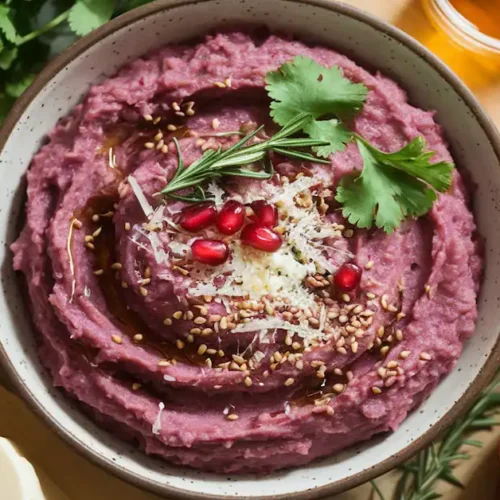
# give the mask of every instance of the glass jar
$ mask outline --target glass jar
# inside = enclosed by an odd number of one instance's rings
[[[500,0],[421,0],[423,9],[431,27],[427,32],[421,32],[417,38],[448,65],[471,87],[475,89],[483,87],[500,78]]]

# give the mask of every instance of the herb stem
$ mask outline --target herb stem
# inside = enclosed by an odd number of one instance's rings
[[[65,21],[66,21],[69,16],[71,9],[68,9],[53,19],[37,30],[33,31],[25,36],[21,37],[16,40],[16,45],[20,46],[42,35],[56,27]]]

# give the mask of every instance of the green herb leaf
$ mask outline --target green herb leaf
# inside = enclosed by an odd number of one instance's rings
[[[342,70],[337,66],[328,69],[309,58],[298,55],[293,61],[282,65],[277,71],[270,72],[266,75],[267,89],[269,95],[273,101],[271,105],[271,116],[278,124],[282,126],[298,114],[303,112],[310,113],[315,119],[329,114],[344,118],[351,116],[361,109],[367,94],[367,88],[362,84],[353,83],[343,76]]]
[[[78,0],[71,10],[69,16],[69,23],[72,30],[78,35],[84,36],[93,30],[104,24],[111,19],[115,5],[115,0]]]
[[[8,70],[16,59],[18,54],[18,50],[17,47],[7,48],[9,47],[4,47],[0,54],[0,69],[4,70]]]
[[[325,158],[338,151],[343,151],[352,138],[352,134],[342,123],[335,119],[323,121],[315,120],[305,127],[304,132],[313,139],[322,140],[328,143],[326,146],[317,146],[312,148],[317,155]]]
[[[383,153],[358,137],[357,142],[363,162],[363,169],[359,175],[355,174],[344,176],[340,181],[335,199],[343,205],[342,213],[350,222],[361,228],[371,228],[373,224],[389,233],[393,232],[406,217],[418,217],[428,213],[437,197],[436,191],[445,191],[451,186],[453,165],[445,162],[430,165],[431,154],[425,152],[425,141],[421,138],[417,138],[396,153]]]
[[[10,8],[8,6],[0,4],[0,32],[4,34],[5,37],[9,42],[16,43],[18,36],[16,29],[9,16],[10,12]]]
[[[5,87],[6,93],[10,96],[14,98],[18,98],[29,86],[32,82],[35,77],[35,74],[27,74],[20,78],[19,80],[8,82]]]
[[[290,138],[312,120],[309,113],[302,113],[295,116],[280,130],[268,140],[249,145],[245,145],[264,127],[259,128],[242,139],[226,150],[220,148],[216,151],[208,150],[197,160],[188,167],[184,166],[178,141],[174,141],[178,151],[178,167],[174,176],[160,193],[169,196],[180,197],[176,192],[188,189],[192,189],[224,176],[237,176],[261,179],[269,179],[274,173],[268,154],[273,151],[307,161],[322,162],[312,155],[293,148],[324,146],[326,142],[307,138]],[[263,162],[264,169],[254,170],[247,166],[259,162]],[[199,202],[199,195],[182,195],[184,200],[191,198],[192,202]]]

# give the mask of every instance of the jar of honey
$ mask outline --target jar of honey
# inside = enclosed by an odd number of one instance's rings
[[[428,30],[420,31],[416,37],[447,64],[473,89],[479,89],[500,79],[500,0],[421,0],[424,13],[431,26]]]

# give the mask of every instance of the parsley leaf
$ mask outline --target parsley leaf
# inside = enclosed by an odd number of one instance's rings
[[[18,35],[16,29],[9,16],[10,10],[8,6],[0,4],[0,32],[4,34],[5,37],[9,42],[16,43]]]
[[[373,224],[389,233],[393,232],[406,217],[418,217],[427,213],[437,198],[436,190],[443,192],[451,187],[453,164],[445,162],[428,163],[433,154],[425,151],[425,141],[420,136],[395,153],[385,153],[378,150],[358,136],[357,142],[363,162],[363,169],[359,175],[355,174],[344,176],[340,181],[337,189],[336,200],[343,205],[342,212],[349,222],[361,228],[371,228]]]
[[[328,69],[309,58],[298,55],[293,61],[283,64],[278,70],[267,73],[266,78],[268,95],[272,99],[271,106],[271,115],[274,121],[282,126],[299,113],[310,113],[315,120],[303,131],[312,138],[318,140],[327,140],[330,144],[315,150],[319,155],[325,157],[344,148],[351,136],[345,127],[336,120],[319,121],[315,119],[329,115],[344,118],[352,116],[362,108],[368,89],[362,84],[356,84],[344,77],[341,69],[337,66]]]
[[[6,94],[14,98],[18,98],[31,84],[35,78],[34,74],[29,73],[20,77],[16,80],[12,81],[6,83],[5,88]]]
[[[98,27],[104,24],[111,19],[115,6],[115,0],[78,0],[75,5],[71,8],[68,21],[72,30],[78,35],[82,36],[87,34]]]
[[[312,138],[328,142],[329,144],[325,146],[318,146],[311,148],[318,156],[326,158],[331,154],[335,152],[344,150],[346,145],[352,138],[352,134],[342,123],[335,119],[320,121],[314,120],[304,128],[304,132]]]

